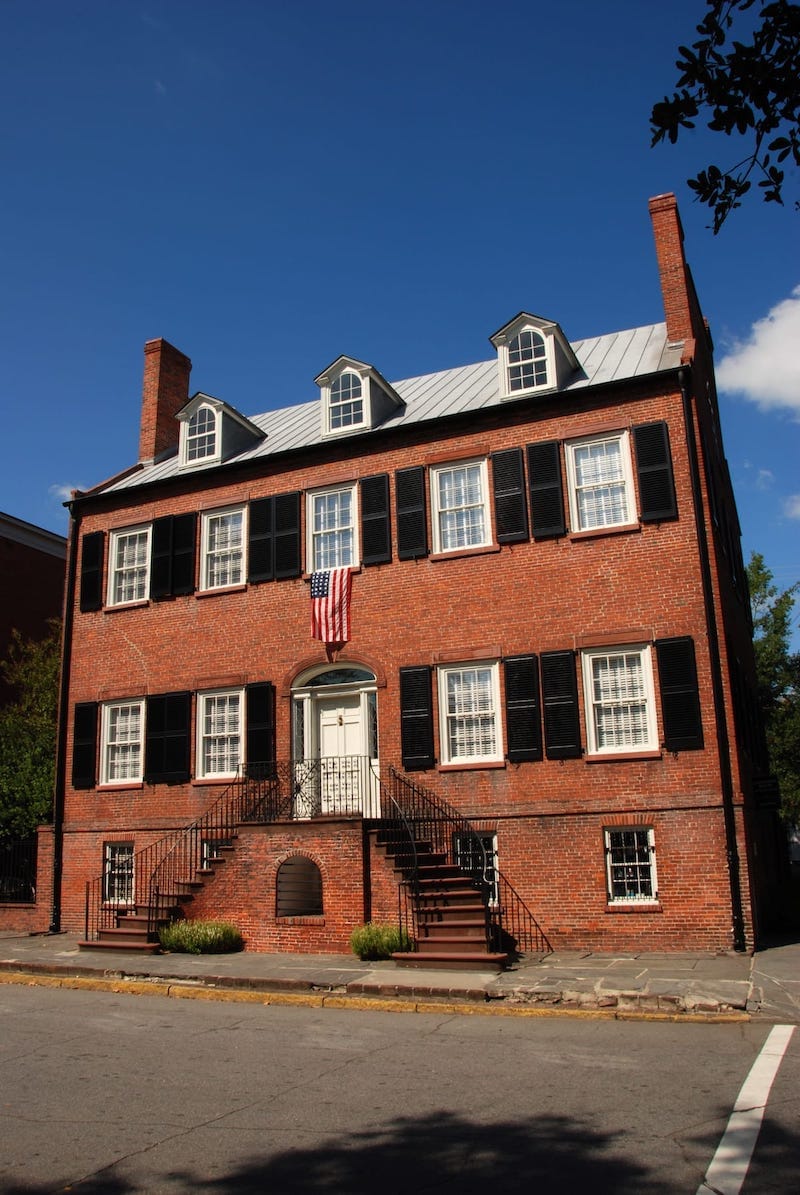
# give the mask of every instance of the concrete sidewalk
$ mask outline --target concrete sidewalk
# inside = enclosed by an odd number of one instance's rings
[[[392,962],[362,963],[352,955],[318,955],[241,953],[197,956],[177,954],[137,955],[121,951],[80,951],[77,935],[0,935],[0,982],[58,982],[123,990],[172,989],[166,994],[187,995],[189,989],[224,998],[256,998],[259,994],[311,1002],[379,1006],[438,1002],[501,1012],[567,1010],[599,1011],[610,1015],[693,1016],[757,1016],[786,1023],[800,1023],[800,942],[773,948],[752,956],[737,954],[695,954],[562,952],[526,959],[501,974],[400,968]]]

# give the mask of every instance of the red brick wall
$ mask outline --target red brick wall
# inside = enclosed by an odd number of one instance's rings
[[[342,441],[312,456],[293,458],[279,475],[213,474],[202,492],[198,474],[148,496],[140,507],[133,493],[108,496],[85,510],[83,532],[131,525],[167,514],[246,502],[257,497],[385,472],[408,466],[433,462],[439,456],[481,457],[509,447],[665,419],[669,425],[679,519],[616,533],[526,542],[457,557],[397,561],[363,569],[352,578],[352,637],[338,658],[376,670],[381,762],[400,760],[398,670],[405,665],[434,664],[441,658],[490,658],[607,643],[689,635],[695,642],[706,748],[636,761],[555,761],[448,772],[436,770],[417,777],[473,817],[499,817],[501,863],[555,943],[629,948],[657,942],[664,948],[717,948],[729,944],[731,915],[721,811],[721,777],[715,730],[711,664],[682,400],[674,378],[591,396],[566,396],[439,428],[434,446],[421,428],[368,441]],[[310,637],[308,579],[296,579],[75,616],[70,709],[79,702],[271,680],[277,688],[277,756],[290,758],[290,686],[303,669],[326,660],[323,646]],[[248,835],[246,846],[261,882],[246,891],[221,876],[213,883],[214,911],[241,918],[248,940],[266,949],[344,949],[349,930],[363,919],[359,831],[342,830],[341,857],[330,856],[313,825]],[[190,784],[78,792],[67,785],[64,924],[75,928],[84,879],[101,871],[103,839],[133,835],[137,838],[192,821],[217,797],[219,786]],[[601,826],[618,817],[645,818],[655,826],[663,909],[647,915],[606,911]],[[319,926],[274,926],[274,859],[304,842],[313,844],[334,906]],[[388,892],[379,887],[374,892],[373,912],[388,905]],[[743,892],[748,901],[747,853],[741,842]],[[712,562],[713,581],[719,597],[716,563]]]

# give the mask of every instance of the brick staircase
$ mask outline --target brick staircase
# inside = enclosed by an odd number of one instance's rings
[[[394,953],[392,957],[398,966],[450,970],[504,970],[509,954],[489,951],[490,915],[485,896],[473,878],[457,866],[448,862],[444,854],[434,852],[430,843],[417,841],[415,856],[402,849],[394,849],[390,843],[381,843],[380,830],[377,839],[396,869],[402,872],[413,905],[417,934],[415,951]],[[416,879],[412,876],[416,866]]]

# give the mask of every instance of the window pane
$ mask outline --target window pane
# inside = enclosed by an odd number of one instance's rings
[[[528,389],[547,384],[547,356],[544,338],[534,330],[524,330],[510,342],[508,351],[509,371],[509,387],[511,391]]]
[[[625,829],[606,831],[607,845],[609,892],[612,900],[632,900],[655,899],[652,852],[652,832],[647,829]]]
[[[594,710],[595,744],[598,749],[647,746],[649,739],[647,698],[640,652],[631,652],[592,657],[592,698]]]
[[[348,489],[314,495],[312,504],[313,518],[313,569],[318,570],[346,566],[354,564],[353,491]]]
[[[363,422],[363,405],[361,380],[356,374],[348,372],[340,376],[331,386],[330,397],[330,425],[333,430],[344,427],[357,425]]]
[[[133,899],[133,844],[106,844],[105,850],[104,873],[104,899],[111,902],[120,903],[131,903]]]
[[[440,543],[440,550],[445,551],[464,547],[479,546],[486,542],[486,529],[483,490],[483,472],[480,463],[438,471],[437,478]]]
[[[192,461],[206,458],[215,455],[216,447],[216,415],[209,407],[202,407],[191,416],[188,424],[186,442],[186,461]]]
[[[629,518],[625,476],[620,438],[615,438],[576,446],[572,450],[572,456],[575,480],[575,497],[579,529],[591,529],[625,523]]]
[[[236,511],[207,517],[206,530],[206,557],[205,568],[206,588],[217,588],[241,583],[243,578],[243,511]]]
[[[116,604],[144,600],[147,596],[147,584],[149,557],[149,529],[135,532],[118,534],[113,535],[112,572],[111,603]]]
[[[240,695],[235,693],[210,695],[203,698],[202,741],[202,771],[205,776],[230,775],[236,772],[239,766],[241,733],[240,720]]]
[[[493,682],[491,668],[476,668],[446,672],[446,691],[447,755],[450,760],[496,757],[496,738]]]

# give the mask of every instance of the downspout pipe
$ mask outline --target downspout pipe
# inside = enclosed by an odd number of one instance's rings
[[[708,539],[702,499],[700,468],[693,415],[693,394],[691,384],[691,369],[681,367],[679,374],[686,438],[688,447],[693,505],[697,533],[707,635],[710,659],[717,746],[719,760],[723,815],[730,888],[734,950],[744,952],[746,948],[745,928],[740,877],[740,863],[736,835],[733,780],[730,757],[730,745],[725,707],[721,656],[718,630],[716,621]]]
[[[58,710],[56,764],[53,804],[53,882],[50,933],[61,933],[61,902],[63,867],[63,834],[66,776],[66,750],[68,719],[68,702],[71,668],[72,636],[77,573],[77,549],[80,525],[80,515],[76,514],[75,502],[66,503],[70,512],[70,529],[68,541],[68,566],[64,605],[62,650]]]

